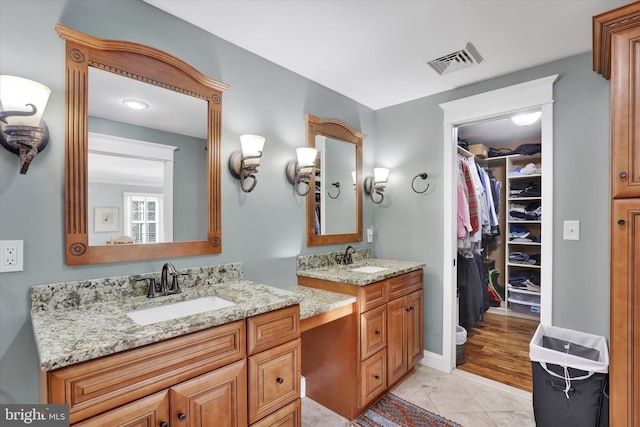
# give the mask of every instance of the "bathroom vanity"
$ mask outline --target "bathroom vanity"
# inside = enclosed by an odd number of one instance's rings
[[[133,425],[168,426],[258,426],[301,425],[301,373],[307,376],[307,396],[348,418],[352,419],[391,386],[405,376],[422,356],[422,265],[411,263],[388,262],[384,272],[369,273],[345,271],[337,272],[340,282],[328,280],[327,272],[311,269],[304,273],[299,272],[300,286],[286,290],[243,280],[241,263],[188,269],[179,294],[147,299],[142,277],[121,277],[37,286],[32,289],[32,322],[39,355],[41,374],[41,403],[69,404],[70,423],[75,426]],[[338,395],[339,407],[323,397]],[[325,279],[306,277],[321,274]]]
[[[298,261],[298,283],[302,286],[353,295],[356,299],[354,314],[333,321],[302,332],[302,373],[306,381],[306,396],[346,418],[353,420],[378,398],[410,373],[423,355],[424,304],[423,275],[424,264],[364,258],[349,265],[338,265],[329,256],[324,262],[315,255]]]

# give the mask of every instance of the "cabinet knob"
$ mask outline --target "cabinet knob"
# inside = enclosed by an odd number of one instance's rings
[[[414,310],[414,308],[412,305],[410,308],[409,306],[406,310],[406,312],[409,312]]]
[[[380,380],[381,377],[379,375],[375,375],[374,377],[376,380]]]
[[[185,421],[187,417],[186,414],[182,413],[179,413],[178,416],[179,421]]]
[[[169,425],[166,421],[162,421],[159,426],[162,427],[169,427]]]
[[[627,177],[627,173],[624,171],[623,171],[619,173],[619,177],[621,178],[625,178]]]
[[[620,225],[624,225],[625,224],[625,220],[624,219],[620,219],[616,222]]]
[[[279,377],[276,379],[277,383],[282,384],[283,384],[284,380],[283,378]]]
[[[380,330],[376,330],[375,333],[376,335],[380,335],[381,333],[381,331]]]

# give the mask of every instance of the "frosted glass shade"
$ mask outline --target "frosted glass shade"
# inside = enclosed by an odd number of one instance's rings
[[[315,166],[315,162],[317,151],[315,148],[305,147],[301,147],[296,149],[297,160],[298,162],[299,168],[307,168]]]
[[[374,168],[374,179],[375,183],[380,183],[378,182],[386,183],[388,179],[389,171],[389,169],[385,168]]]
[[[5,119],[9,125],[15,125],[38,126],[42,118],[51,90],[46,86],[34,81],[19,77],[7,75],[0,75],[0,102],[2,111],[18,111],[27,112],[32,109],[25,104],[33,104],[37,110],[35,114],[31,116],[10,116]]]
[[[257,135],[253,135],[247,134],[240,136],[241,143],[242,155],[244,158],[249,157],[256,157],[261,156],[265,141],[264,137]],[[243,162],[247,165],[251,164],[255,165],[260,163],[259,157],[254,159],[248,159]]]

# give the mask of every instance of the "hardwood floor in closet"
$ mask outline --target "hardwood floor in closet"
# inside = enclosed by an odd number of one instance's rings
[[[485,313],[484,320],[479,322],[477,327],[467,331],[467,341],[465,345],[465,362],[455,368],[527,391],[532,392],[532,382],[531,363],[529,357],[529,343],[538,325],[537,321],[528,320],[491,313]]]

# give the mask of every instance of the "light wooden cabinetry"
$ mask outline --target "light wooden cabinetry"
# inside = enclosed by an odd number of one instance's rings
[[[303,361],[302,373],[306,380],[306,396],[348,419],[354,419],[374,401],[408,374],[423,356],[424,307],[423,270],[418,270],[364,286],[355,286],[299,276],[300,285],[346,293],[356,296],[356,313],[304,332],[302,336]]]
[[[609,369],[610,381],[610,425],[618,427],[640,425],[640,217],[640,95],[640,3],[635,2],[593,17],[593,42],[594,70],[611,80],[611,232],[610,365]]]
[[[300,425],[300,408],[295,406],[300,397],[300,363],[299,306],[296,305],[227,324],[45,373],[42,386],[46,402],[70,405],[70,424],[86,426],[150,426],[163,427],[183,425],[189,426],[244,427],[255,422],[260,426]],[[247,356],[247,348],[251,348],[251,354]]]

